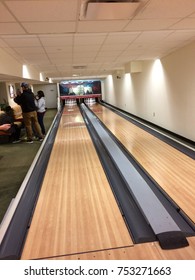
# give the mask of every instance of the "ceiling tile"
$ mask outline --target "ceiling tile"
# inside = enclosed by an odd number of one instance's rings
[[[69,35],[66,34],[62,35],[41,35],[39,36],[40,40],[43,45],[43,46],[48,47],[60,47],[71,46],[73,43],[73,35]]]
[[[101,63],[106,62],[113,62],[116,58],[117,57],[109,56],[99,56],[97,57],[96,57],[94,61],[97,62],[103,62]]]
[[[27,54],[38,54],[45,53],[43,48],[41,47],[22,47],[18,48],[14,48],[14,49],[17,53],[22,55]]]
[[[114,21],[83,21],[78,23],[78,27],[77,31],[80,32],[92,32],[96,33],[101,32],[111,32],[122,31],[128,22],[127,20],[120,20],[116,21],[116,20]]]
[[[55,54],[53,55],[61,54],[66,53],[64,54],[71,52],[72,52],[72,47],[70,44],[69,46],[65,46],[53,47],[49,47],[45,46],[44,48],[47,53],[50,54]]]
[[[147,3],[143,8],[135,17],[137,19],[163,19],[161,18],[168,19],[181,18],[190,15],[195,12],[195,1],[193,0],[165,0],[161,1],[157,0],[151,0],[147,2]]]
[[[76,20],[77,12],[77,0],[73,0],[69,1],[69,0],[47,1],[41,1],[43,0],[35,1],[28,1],[25,0],[21,1],[5,1],[6,4],[9,8],[12,13],[14,13],[17,19],[23,22],[30,22],[53,21],[51,22],[59,21],[63,21]]]
[[[109,33],[104,43],[105,44],[116,44],[129,43],[136,39],[139,34],[140,36],[140,32],[111,32],[113,33]]]
[[[73,63],[80,64],[86,64],[90,63],[94,61],[94,58],[88,57],[74,56],[73,59]]]
[[[154,42],[159,42],[159,40],[161,40],[165,38],[170,34],[173,32],[171,30],[167,30],[165,31],[146,31],[141,33],[140,36],[138,36],[134,42],[135,43],[140,42],[144,43],[149,42],[149,43]]]
[[[104,41],[107,35],[106,33],[104,34],[95,34],[91,33],[89,34],[76,34],[74,38],[74,41],[75,45],[87,45],[89,46],[99,44],[97,45],[101,45]]]
[[[119,42],[118,44],[104,44],[101,49],[101,53],[102,51],[106,51],[110,52],[113,51],[117,51],[117,50],[121,52],[122,51],[128,47],[129,43],[123,43],[123,44]]]
[[[108,57],[110,61],[110,57],[113,57],[113,59],[117,59],[115,58],[118,57],[120,55],[121,51],[115,51],[111,50],[113,51],[102,51],[98,53],[96,57],[98,58],[103,57]],[[107,60],[106,58],[105,61]]]
[[[180,42],[188,40],[195,40],[195,29],[193,30],[176,30],[172,32],[166,37],[166,41],[168,40],[170,42],[174,41],[175,42]]]
[[[18,34],[18,35],[21,34],[25,34],[25,30],[17,23],[0,23],[0,35],[11,34],[13,35]]]
[[[41,46],[39,39],[35,36],[4,36],[3,38],[6,43],[11,47],[32,47]]]
[[[42,63],[42,65],[40,65],[42,66],[37,65],[37,68],[40,68],[41,67],[41,71],[48,72],[48,71],[51,72],[52,71],[53,73],[56,69],[56,67],[57,66],[46,63]]]
[[[9,22],[13,22],[17,21],[15,19],[11,14],[5,7],[1,2],[0,5],[0,22],[5,22],[3,23],[7,22],[11,23]]]
[[[89,51],[96,51],[96,52],[100,49],[100,45],[93,45],[89,46],[81,45],[77,45],[75,44],[73,49],[74,49],[75,52],[81,52],[85,53]]]
[[[63,65],[58,65],[57,68],[59,71],[69,70],[72,69],[72,64],[69,64],[67,63]]]
[[[36,55],[24,55],[24,59],[26,59],[31,65],[35,65],[44,63],[48,63],[50,62],[47,57],[42,54],[40,56]]]
[[[161,30],[166,29],[170,27],[178,21],[177,19],[151,19],[143,20],[139,19],[141,20],[133,20],[123,29],[126,31],[136,31],[153,30]]]
[[[71,56],[67,57],[62,59],[63,58],[55,58],[57,57],[53,58],[50,59],[52,63],[59,66],[59,65],[63,65],[67,63],[72,63],[72,57]]]
[[[59,77],[62,73],[66,73],[70,77],[73,73],[73,65],[87,65],[87,68],[82,70],[82,75],[96,75],[111,72],[115,69],[124,69],[124,64],[132,60],[143,59],[153,59],[157,56],[162,57],[191,42],[195,42],[195,0],[140,0],[141,4],[136,11],[135,16],[130,19],[124,18],[117,20],[112,20],[107,18],[103,20],[80,20],[81,11],[81,4],[88,1],[82,0],[10,0],[0,1],[0,47],[18,61],[28,64],[32,64],[38,71],[50,74]],[[110,7],[108,2],[106,6]]]
[[[22,56],[22,59],[21,56],[15,52],[16,51],[12,48],[4,48],[5,51],[9,54],[15,58],[17,58],[17,60],[23,61],[24,60]]]
[[[76,23],[74,22],[32,22],[22,22],[22,25],[27,32],[32,34],[36,33],[37,34],[42,34],[46,33],[48,34],[52,33],[56,34],[68,32],[74,32],[76,27]]]
[[[0,39],[0,47],[3,48],[7,48],[8,46],[4,40]]]
[[[195,29],[195,18],[186,18],[188,19],[184,19],[180,21],[174,25],[173,24],[172,29]]]
[[[72,56],[72,52],[68,52],[66,53],[51,53],[48,55],[50,59],[58,59],[56,60],[61,59],[65,59],[73,57]]]

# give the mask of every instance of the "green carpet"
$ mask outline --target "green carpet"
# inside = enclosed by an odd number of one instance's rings
[[[9,144],[1,144],[0,147],[0,222],[1,222],[8,207],[11,201],[16,195],[24,179],[41,144],[41,142],[36,141],[32,144],[25,143],[25,141],[15,144],[7,143]],[[47,132],[56,114],[56,109],[48,109],[45,115],[44,120],[46,130]],[[25,131],[26,130],[22,131],[23,137],[24,137]]]

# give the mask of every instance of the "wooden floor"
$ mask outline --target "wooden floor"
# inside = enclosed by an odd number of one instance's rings
[[[66,106],[62,117],[40,194],[21,258],[26,259],[101,259],[149,259],[191,259],[195,260],[195,237],[188,238],[189,246],[181,249],[173,250],[162,250],[158,242],[154,242],[134,245],[132,241],[109,185],[96,152],[77,106],[70,107]],[[176,202],[187,214],[195,222],[195,188],[193,184],[195,180],[195,165],[194,161],[173,148],[128,122],[107,109],[94,104],[93,109],[109,128],[160,185]]]
[[[140,164],[180,207],[188,216],[195,224],[195,161],[159,139],[124,119],[105,107],[97,105],[90,108],[95,111],[97,115],[127,149]]]

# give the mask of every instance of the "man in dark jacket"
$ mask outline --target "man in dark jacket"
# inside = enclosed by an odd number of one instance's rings
[[[43,140],[43,136],[38,122],[36,108],[34,100],[34,95],[32,91],[27,83],[23,83],[21,84],[22,92],[17,91],[17,95],[14,99],[14,100],[17,104],[21,106],[22,110],[24,124],[26,129],[27,137],[27,143],[33,143],[33,136],[32,125],[36,133],[39,137],[40,142],[41,141]]]

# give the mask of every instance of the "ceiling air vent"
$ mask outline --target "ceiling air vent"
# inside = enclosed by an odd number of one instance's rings
[[[86,65],[75,65],[74,64],[73,69],[77,70],[86,69]]]
[[[87,1],[83,0],[81,7],[80,18],[80,20],[113,20],[126,19],[130,19],[134,16],[136,11],[139,6],[141,1],[140,0],[136,0],[116,1],[118,0],[112,1],[106,0],[102,1],[103,0],[95,1],[96,0]]]
[[[111,3],[109,2],[118,3],[122,3],[126,2],[130,3],[134,2],[138,2],[141,0],[88,0],[90,1],[86,1],[84,2],[93,3]]]

